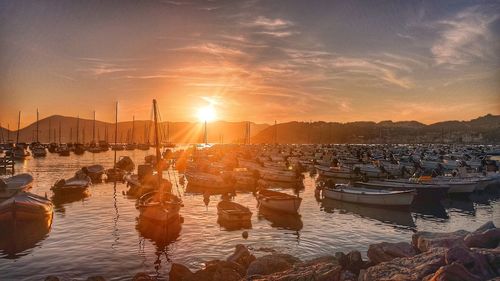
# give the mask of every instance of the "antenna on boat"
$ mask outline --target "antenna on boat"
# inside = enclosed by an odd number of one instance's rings
[[[16,144],[20,143],[19,142],[19,137],[20,127],[21,111],[19,111],[18,118],[18,128],[16,138]]]
[[[159,139],[158,124],[157,107],[157,103],[156,99],[153,99],[153,107],[154,121],[155,139],[156,159],[157,172],[159,188],[160,188],[160,201],[163,202],[163,198],[162,181],[161,160]]]
[[[116,102],[115,115],[115,147],[117,143],[118,122],[118,102]],[[112,167],[116,168],[116,161],[117,153],[115,148],[114,151],[114,166]]]
[[[39,112],[37,107],[37,115],[36,130],[36,141],[38,144],[39,140]]]

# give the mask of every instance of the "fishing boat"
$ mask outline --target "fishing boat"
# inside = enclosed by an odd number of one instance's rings
[[[450,188],[448,185],[444,185],[428,184],[416,182],[411,182],[407,180],[372,180],[367,182],[355,182],[354,186],[363,188],[374,189],[383,189],[393,191],[399,191],[416,190],[417,194],[417,197],[424,199],[434,199],[438,200],[443,199],[447,195]]]
[[[44,146],[39,143],[37,143],[31,148],[33,156],[34,157],[45,157],[47,154],[47,152]]]
[[[31,250],[39,246],[41,241],[47,237],[52,223],[52,216],[50,216],[41,220],[29,221],[24,222],[18,221],[0,222],[0,229],[5,229],[9,231],[0,231],[0,257],[14,260],[24,256],[29,255],[33,252]]]
[[[17,221],[22,221],[41,220],[52,217],[53,213],[53,205],[49,199],[27,192],[21,192],[1,202],[0,203],[0,222]]]
[[[67,144],[63,143],[64,144],[60,144],[57,148],[56,151],[59,155],[60,156],[70,156],[70,150]]]
[[[270,190],[260,190],[257,195],[257,199],[260,205],[265,207],[271,209],[288,213],[297,213],[301,203],[302,198],[284,193]]]
[[[33,181],[33,177],[29,174],[19,174],[6,179],[0,179],[0,199],[4,199],[9,198],[20,192],[29,190],[32,186]]]
[[[234,202],[228,201],[222,201],[218,203],[217,208],[218,219],[226,221],[246,221],[250,220],[252,216],[252,212],[246,207],[240,204]]]
[[[222,189],[224,190],[232,188],[232,183],[224,178],[220,175],[215,175],[207,173],[199,172],[190,172],[186,174],[186,176],[189,185],[210,189]]]
[[[411,205],[416,194],[415,190],[398,191],[380,190],[353,187],[343,184],[337,184],[334,186],[324,186],[322,192],[324,197],[346,202],[372,205],[376,205],[396,207],[407,207]]]
[[[88,167],[83,167],[81,170],[88,176],[89,176],[93,183],[98,183],[102,181],[104,173],[105,173],[105,169],[102,165],[96,164],[97,165],[86,166]]]
[[[17,146],[10,151],[12,157],[16,160],[23,160],[27,158],[31,155],[24,147],[15,145]]]
[[[127,172],[119,168],[110,168],[105,171],[106,179],[107,182],[111,182],[124,181],[124,178]]]
[[[67,194],[77,194],[86,193],[87,189],[92,183],[91,178],[82,172],[77,172],[74,177],[67,179],[61,179],[56,182],[51,188],[54,193]]]
[[[156,174],[158,185],[158,190],[145,194],[139,198],[136,206],[140,212],[140,217],[162,223],[169,223],[175,221],[180,217],[179,212],[182,205],[181,199],[173,194],[169,191],[165,192],[165,184],[163,184],[161,158],[158,125],[158,112],[156,100],[153,100],[154,126],[155,137],[156,159],[158,164],[156,166],[157,174]]]
[[[134,170],[135,166],[135,165],[131,158],[127,156],[121,156],[119,160],[115,165],[116,167],[127,172],[131,172]]]

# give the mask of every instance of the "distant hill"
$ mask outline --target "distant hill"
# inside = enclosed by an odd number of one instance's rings
[[[54,115],[49,117],[39,120],[39,141],[44,142],[49,142],[49,127],[50,129],[50,140],[58,142],[61,135],[61,142],[76,142],[77,134],[77,118],[57,115]],[[163,141],[165,141],[169,135],[169,141],[177,143],[192,143],[203,142],[204,136],[203,124],[199,123],[181,122],[164,122],[160,124],[160,134]],[[233,122],[217,121],[208,124],[208,142],[218,142],[223,138],[224,142],[243,142],[246,131],[246,122]],[[153,143],[154,134],[152,122],[148,120],[136,120],[134,123],[130,121],[118,123],[118,132],[117,136],[118,142],[134,141],[138,143],[147,141],[148,137]],[[107,141],[114,142],[114,138],[115,124],[96,120],[95,140],[105,140],[107,135]],[[87,119],[80,119],[78,136],[79,142],[90,142],[93,138],[93,120]],[[19,135],[20,142],[31,142],[36,139],[36,122],[20,130]],[[252,137],[270,125],[265,124],[259,124],[251,123],[251,128],[250,132]],[[15,141],[17,130],[12,130],[9,132],[4,128],[0,128],[0,135],[6,140],[8,135],[10,135],[10,139]],[[59,134],[59,123],[61,127],[61,134]]]
[[[458,142],[477,143],[500,143],[500,115],[493,115],[489,114],[469,121],[446,121],[427,125],[414,121],[403,121],[399,122],[383,121],[378,123],[367,121],[345,123],[327,122],[290,122],[269,126],[252,138],[252,142],[257,143],[378,143],[406,143],[429,142],[443,142],[454,143]]]

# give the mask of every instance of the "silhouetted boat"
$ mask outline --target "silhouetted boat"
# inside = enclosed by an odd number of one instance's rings
[[[0,199],[4,199],[9,198],[20,192],[29,190],[31,188],[33,181],[33,177],[29,174],[20,174],[4,179],[0,179]]]
[[[82,172],[77,172],[74,177],[67,179],[61,179],[56,182],[51,188],[54,193],[67,194],[80,194],[85,193],[87,189],[92,183],[91,178]]]
[[[101,182],[105,171],[104,167],[102,165],[96,164],[97,165],[86,166],[88,167],[83,167],[82,170],[87,176],[89,176],[93,183],[97,183]]]

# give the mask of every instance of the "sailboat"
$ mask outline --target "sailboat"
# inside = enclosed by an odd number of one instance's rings
[[[117,167],[117,162],[116,160],[117,156],[116,149],[112,149],[114,150],[114,164],[113,168],[106,170],[106,175],[108,183],[109,182],[123,181],[125,175],[125,171]],[[115,127],[115,145],[117,142],[118,122],[118,103],[116,103]]]
[[[47,154],[47,152],[45,148],[39,141],[39,113],[37,108],[37,112],[36,131],[36,142],[32,144],[31,149],[34,157],[45,157]]]
[[[93,153],[97,153],[101,152],[101,148],[98,145],[95,138],[95,131],[96,125],[95,112],[94,110],[93,125],[93,132],[92,141],[88,149],[89,152]]]
[[[79,155],[81,155],[85,153],[85,149],[84,145],[79,142],[79,126],[80,120],[78,115],[77,120],[76,138],[76,142],[74,146],[74,154]]]
[[[128,141],[125,149],[128,150],[135,150],[137,145],[136,145],[134,136],[135,130],[135,116],[133,116],[132,129],[130,136],[128,139]]]
[[[162,177],[162,172],[159,135],[158,126],[158,112],[156,100],[153,100],[154,122],[156,156],[156,165],[158,185],[157,190],[145,194],[139,198],[136,206],[140,212],[140,218],[168,224],[177,221],[180,217],[179,212],[182,205],[181,199],[173,194],[172,194],[170,190],[166,191],[165,188]]]
[[[12,152],[12,157],[17,160],[23,160],[30,156],[31,154],[26,150],[26,146],[24,143],[20,143],[19,140],[20,127],[21,111],[19,111],[18,122],[18,127],[16,140],[16,144],[14,148],[12,149],[11,154]]]

